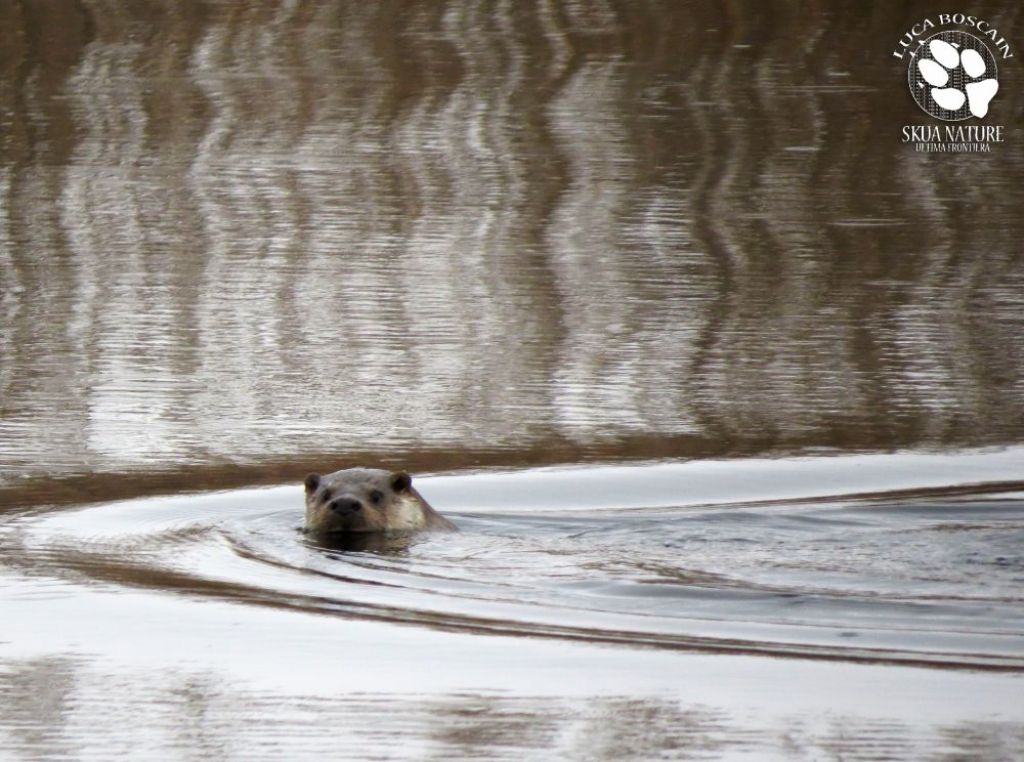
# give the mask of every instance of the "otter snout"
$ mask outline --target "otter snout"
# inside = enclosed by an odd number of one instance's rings
[[[341,533],[410,532],[425,529],[455,529],[454,525],[436,512],[412,486],[412,479],[407,473],[379,469],[351,468],[324,475],[312,473],[305,478],[306,525],[308,531],[324,534]]]
[[[332,501],[329,508],[335,513],[341,516],[351,515],[362,510],[362,503],[356,499],[348,497],[341,497]]]

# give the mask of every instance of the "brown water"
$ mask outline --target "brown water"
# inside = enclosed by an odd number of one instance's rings
[[[1024,74],[1015,58],[1000,62],[1000,88],[986,123],[1006,124],[1006,139],[989,154],[922,154],[899,142],[902,125],[930,123],[906,92],[905,69],[891,54],[904,30],[936,9],[926,4],[690,2],[77,3],[0,3],[0,757],[104,759],[149,748],[160,758],[1017,759],[1024,744],[1024,251]],[[422,492],[463,528],[461,534],[358,550],[321,547],[296,532],[302,505],[298,486],[251,489],[354,463],[384,463],[423,473]],[[1024,44],[1021,8],[986,1],[970,8],[1015,45]]]

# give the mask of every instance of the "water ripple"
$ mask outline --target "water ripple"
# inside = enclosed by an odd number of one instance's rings
[[[462,531],[456,534],[343,539],[330,545],[299,533],[296,509],[279,505],[291,491],[274,490],[101,505],[20,522],[13,535],[33,573],[81,576],[101,583],[206,596],[362,620],[411,624],[449,631],[528,636],[712,652],[751,653],[979,668],[1024,669],[1024,611],[1019,582],[1024,578],[1024,513],[1014,496],[958,497],[959,484],[918,493],[876,491],[869,500],[824,495],[814,499],[743,502],[737,490],[712,504],[700,501],[700,472],[684,469],[666,482],[665,465],[609,473],[591,469],[496,475],[503,505],[487,509],[488,495],[473,488],[489,475],[421,480],[425,494],[461,491],[478,509],[450,511]],[[509,506],[527,505],[539,479],[585,497],[602,495],[601,483],[618,480],[620,493],[628,492],[631,479],[661,484],[661,497],[647,495],[656,508],[617,506],[588,511],[518,510]],[[696,480],[690,502],[672,501],[671,482]],[[827,460],[792,463],[807,476],[834,464]],[[980,455],[975,475],[998,469],[992,455]],[[757,471],[738,462],[729,466],[736,476]],[[881,477],[893,465],[881,460],[874,466]]]

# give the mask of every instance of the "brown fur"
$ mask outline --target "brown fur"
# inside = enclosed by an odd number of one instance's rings
[[[379,469],[351,468],[325,475],[311,474],[305,479],[306,531],[320,533],[357,533],[408,532],[429,529],[455,530],[455,525],[437,513],[413,487],[411,477],[403,472],[393,472]]]

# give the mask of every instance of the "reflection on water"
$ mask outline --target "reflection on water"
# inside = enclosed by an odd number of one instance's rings
[[[306,2],[0,2],[0,757],[106,759],[146,752],[161,758],[292,759],[1010,758],[1021,749],[1021,441],[1024,431],[1023,144],[1013,125],[1024,106],[1017,68],[1008,64],[990,117],[1009,126],[993,155],[921,155],[899,145],[899,126],[921,118],[888,51],[919,11],[909,4],[564,0]],[[444,539],[323,548],[300,535],[299,487],[109,503],[113,498],[269,481],[297,482],[306,471],[391,461],[416,472],[625,459],[667,460],[633,468],[457,473],[424,481],[464,530]],[[1024,45],[1020,12],[983,0],[970,9]]]
[[[520,3],[106,4],[6,4],[0,12],[0,265],[0,477],[294,459],[312,453],[523,450],[562,447],[608,455],[701,455],[781,448],[975,444],[1019,440],[1024,426],[1021,190],[1023,144],[1009,139],[995,155],[926,156],[897,145],[899,125],[917,117],[898,74],[881,54],[907,21],[900,7],[792,9],[788,4]],[[1022,89],[1007,85],[996,103],[1003,118],[1020,110]],[[1015,18],[991,9],[1002,33],[1013,39]]]
[[[1020,595],[1022,506],[1019,498],[1021,449],[1012,451],[898,459],[893,456],[776,460],[763,463],[727,461],[435,477],[417,481],[426,498],[449,513],[462,532],[331,542],[296,531],[302,515],[300,486],[108,503],[76,510],[27,514],[1,533],[9,567],[29,576],[109,584],[128,589],[162,590],[302,612],[476,634],[501,634],[718,653],[752,653],[980,669],[1021,670],[1024,626]],[[852,474],[876,490],[851,502],[840,480]],[[895,474],[917,490],[878,492]],[[922,475],[932,478],[945,467],[945,485],[922,489]],[[1014,472],[1018,482],[995,481]],[[963,482],[976,494],[963,497]]]
[[[486,691],[439,698],[398,693],[345,696],[296,696],[279,687],[273,691],[241,682],[224,684],[213,671],[151,673],[145,682],[130,680],[121,686],[132,703],[110,704],[108,675],[98,675],[85,661],[33,659],[0,676],[0,694],[11,714],[25,721],[4,739],[6,748],[24,759],[102,759],[134,755],[144,742],[149,755],[164,759],[272,760],[285,756],[296,759],[539,760],[552,759],[619,760],[757,758],[873,760],[882,759],[1013,759],[1023,738],[1011,724],[997,721],[961,722],[938,719],[934,728],[948,756],[930,756],[918,723],[886,718],[819,717],[811,721],[781,712],[778,727],[769,729],[742,712],[728,712],[688,698],[658,695],[636,698],[598,693],[584,702],[548,695],[506,696]],[[138,706],[151,713],[146,735],[141,737],[136,729]],[[54,681],[41,696],[34,687]],[[260,712],[260,722],[252,722],[253,712]]]
[[[1024,508],[1019,490],[964,498],[953,472],[975,488],[1021,458],[1017,451],[899,459],[884,456],[545,470],[426,478],[418,486],[463,529],[367,547],[326,547],[301,535],[301,486],[143,499],[31,513],[0,525],[0,592],[6,619],[0,650],[0,749],[28,759],[108,759],[144,747],[160,759],[369,759],[832,759],[1012,759],[1024,737],[1019,695],[1024,633],[1020,589]],[[934,483],[940,460],[948,461],[946,486],[893,498],[846,498],[837,479],[854,471],[870,485]],[[536,506],[538,487],[556,502],[571,492],[581,503],[556,510]],[[792,484],[820,491],[817,500],[798,496]]]

